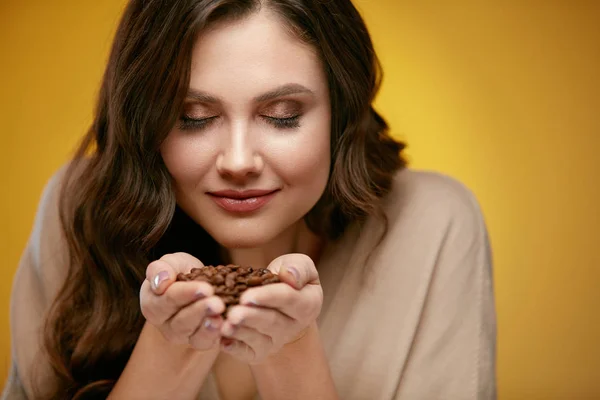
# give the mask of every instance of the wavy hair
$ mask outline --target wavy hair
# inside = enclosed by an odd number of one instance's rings
[[[44,346],[55,376],[55,386],[43,397],[53,399],[72,398],[81,399],[104,398],[121,374],[133,350],[144,322],[139,305],[139,289],[149,262],[168,252],[187,251],[208,264],[216,264],[220,261],[217,243],[177,207],[170,176],[160,156],[159,147],[179,118],[189,85],[192,49],[199,34],[212,24],[242,18],[266,6],[273,10],[299,39],[313,46],[320,54],[329,84],[332,114],[331,137],[332,165],[325,193],[305,218],[310,229],[325,239],[334,240],[342,235],[350,223],[374,214],[385,219],[379,200],[389,192],[395,172],[406,165],[401,153],[405,145],[389,137],[387,124],[372,106],[381,78],[381,69],[364,22],[350,0],[184,0],[178,1],[130,0],[119,24],[103,78],[93,122],[67,170],[60,199],[60,215],[69,253],[68,277],[52,305],[44,330]]]

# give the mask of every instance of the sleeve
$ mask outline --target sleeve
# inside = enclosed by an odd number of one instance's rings
[[[487,231],[481,211],[473,195],[455,181],[446,192],[442,201],[448,208],[448,220],[444,238],[439,249],[419,323],[395,399],[416,399],[491,400],[496,399],[496,372],[495,368],[496,348],[496,319],[493,293],[492,260]]]
[[[67,256],[58,211],[58,200],[62,175],[62,169],[47,184],[40,201],[36,215],[32,232],[21,259],[13,280],[10,303],[11,361],[9,376],[3,391],[2,399],[20,399],[33,398],[33,388],[41,388],[48,387],[51,370],[48,362],[41,351],[42,345],[42,330],[44,318],[64,279],[67,263]]]
[[[4,389],[0,398],[2,400],[27,400],[28,398],[25,392],[17,372],[15,363],[13,362],[10,369],[6,383]]]

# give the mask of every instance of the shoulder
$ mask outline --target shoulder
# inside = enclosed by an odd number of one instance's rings
[[[397,259],[401,253],[403,259],[421,260],[415,263],[421,265],[448,264],[448,260],[462,257],[479,258],[481,265],[491,265],[491,250],[485,220],[479,203],[474,194],[466,185],[455,179],[440,173],[406,169],[397,173],[394,179],[392,189],[382,201],[383,210],[387,219],[387,231],[381,243],[380,252],[385,255],[385,260]],[[373,218],[369,225],[375,233],[377,224]]]
[[[59,205],[60,203],[60,197],[64,182],[67,169],[66,164],[53,174],[46,184],[42,192],[37,209],[29,244],[32,252],[33,260],[36,265],[41,265],[44,257],[43,250],[43,244],[49,240],[53,241],[58,239],[61,234]]]
[[[496,328],[493,289],[492,258],[484,218],[476,197],[470,189],[456,179],[434,172],[405,170],[396,175],[393,189],[385,200],[384,206],[389,222],[389,230],[375,270],[402,288],[397,295],[395,304],[413,304],[416,310],[412,326],[417,344],[412,348],[402,390],[405,393],[448,393],[451,398],[463,398],[471,393],[487,393],[490,399],[495,391],[494,370]],[[436,360],[451,360],[454,366],[450,372],[443,364],[432,362],[431,353]],[[435,378],[423,386],[422,371],[430,371]],[[406,326],[407,320],[401,322]]]
[[[404,169],[396,174],[391,191],[383,200],[382,204],[391,227],[395,224],[402,224],[408,220],[416,226],[434,229],[441,229],[448,228],[450,224],[455,227],[460,226],[462,230],[479,231],[484,228],[484,221],[482,211],[478,201],[472,190],[455,178],[440,173],[427,171]]]
[[[7,383],[7,393],[12,396],[14,391],[21,393],[27,393],[27,397],[31,397],[32,390],[51,376],[51,369],[41,354],[43,323],[46,313],[66,275],[67,267],[67,251],[63,237],[59,215],[59,198],[65,175],[66,168],[62,167],[49,180],[42,191],[29,240],[22,255],[13,280],[10,304],[12,363],[11,377]]]
[[[51,298],[53,294],[57,292],[67,274],[69,262],[69,251],[61,219],[61,211],[60,206],[64,188],[69,178],[75,178],[76,174],[70,176],[72,164],[68,163],[59,168],[50,178],[47,182],[40,197],[32,229],[26,250],[28,254],[29,266],[39,281],[44,283],[44,294],[47,299]]]
[[[35,261],[39,263],[41,256],[39,246],[49,232],[56,233],[59,223],[59,209],[60,195],[63,185],[67,166],[63,166],[51,176],[44,187],[40,197],[34,220],[33,228],[30,239],[30,245],[35,247],[33,256]]]

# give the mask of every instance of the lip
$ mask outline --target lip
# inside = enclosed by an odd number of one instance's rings
[[[280,190],[251,190],[243,191],[225,190],[223,191],[211,192],[207,193],[216,204],[225,210],[232,213],[247,213],[257,211],[268,203],[276,194]]]

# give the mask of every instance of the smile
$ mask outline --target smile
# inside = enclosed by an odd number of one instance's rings
[[[272,191],[251,191],[243,192],[225,191],[208,193],[212,200],[219,206],[226,211],[233,213],[248,213],[256,211],[265,206],[276,194],[280,190],[276,190]]]

